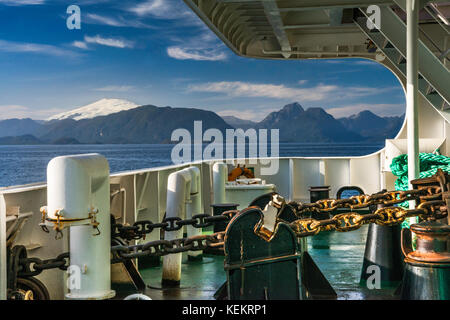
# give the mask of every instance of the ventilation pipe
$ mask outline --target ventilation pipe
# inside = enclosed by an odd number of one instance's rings
[[[109,166],[107,160],[98,154],[80,155],[56,157],[49,162],[47,170],[47,208],[43,207],[43,212],[46,213],[46,225],[53,226],[58,233],[65,227],[69,227],[70,236],[69,245],[70,257],[69,278],[66,284],[69,293],[65,294],[67,299],[106,299],[114,297],[115,293],[111,288],[110,271],[111,267],[110,260],[110,195]]]
[[[168,178],[167,196],[166,219],[178,217],[182,219],[186,218],[186,204],[190,202],[191,180],[191,172],[190,168],[187,168],[170,174]],[[163,257],[163,263],[162,286],[179,286],[181,278],[181,271],[182,253],[178,253],[174,254],[170,254]],[[183,237],[183,227],[179,230],[165,232],[165,240],[171,240],[178,239]]]
[[[191,201],[187,203],[186,214],[186,219],[191,219],[195,215],[202,213],[201,206],[202,201],[201,194],[201,187],[200,170],[196,167],[189,167],[188,169],[191,175],[190,194],[190,199]],[[190,225],[186,226],[187,237],[195,236],[203,234],[201,228],[196,228]],[[188,251],[188,260],[192,260],[194,261],[202,259],[202,251]]]
[[[213,166],[213,180],[214,204],[222,204],[226,202],[225,184],[226,184],[228,173],[228,168],[226,164],[220,162],[216,162]]]

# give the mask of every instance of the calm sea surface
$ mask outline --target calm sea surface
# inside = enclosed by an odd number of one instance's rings
[[[31,146],[0,146],[0,187],[46,181],[46,168],[49,161],[55,156],[90,153],[100,153],[108,159],[111,172],[115,172],[171,165],[171,152],[174,145],[164,144],[142,145],[53,145]],[[358,156],[372,153],[381,149],[384,145],[376,144],[358,144],[352,143],[344,144],[280,143],[279,157],[292,156]]]

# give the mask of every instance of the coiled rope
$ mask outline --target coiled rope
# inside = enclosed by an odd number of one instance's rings
[[[419,153],[419,161],[420,171],[419,178],[423,178],[430,177],[436,174],[437,170],[441,169],[445,172],[450,173],[450,158],[440,154],[438,149],[433,153]],[[402,155],[395,157],[392,161],[390,168],[393,174],[398,177],[395,183],[395,190],[404,191],[409,189],[408,170],[408,158],[407,154],[402,154]],[[410,225],[409,219],[407,219],[402,223],[402,227],[409,227]],[[403,202],[398,205],[407,208],[409,207],[408,202]]]
[[[420,153],[419,156],[420,169],[420,173],[419,178],[424,178],[433,176],[438,171],[436,170],[441,169],[445,172],[450,172],[450,158],[443,155],[430,153]],[[398,177],[395,183],[395,189],[402,191],[408,190],[408,158],[407,154],[403,154],[394,158],[390,166],[391,170],[394,175]]]

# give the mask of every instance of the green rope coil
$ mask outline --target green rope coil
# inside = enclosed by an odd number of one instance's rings
[[[424,178],[433,176],[438,171],[436,170],[441,169],[445,172],[450,172],[450,158],[442,155],[429,153],[420,153],[419,156],[420,169],[420,173],[419,178]],[[393,159],[390,167],[393,174],[398,177],[395,183],[395,190],[402,190],[400,191],[408,190],[408,165],[407,160],[408,156],[404,154]]]
[[[419,156],[420,171],[419,178],[424,178],[433,176],[438,171],[436,170],[441,169],[445,172],[450,173],[450,158],[443,155],[431,153],[420,153]],[[407,154],[403,154],[396,157],[392,160],[390,167],[393,174],[398,177],[395,183],[395,190],[404,191],[409,189],[408,170],[408,158]],[[401,227],[409,227],[409,223],[406,219]],[[408,208],[408,202],[404,202],[398,205]]]

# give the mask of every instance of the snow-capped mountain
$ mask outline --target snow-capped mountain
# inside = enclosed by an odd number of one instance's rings
[[[104,98],[93,103],[76,109],[58,114],[53,116],[48,119],[48,121],[52,120],[56,120],[71,119],[77,120],[94,118],[99,116],[103,116],[119,112],[121,111],[133,109],[139,107],[139,105],[124,99],[108,99]]]

